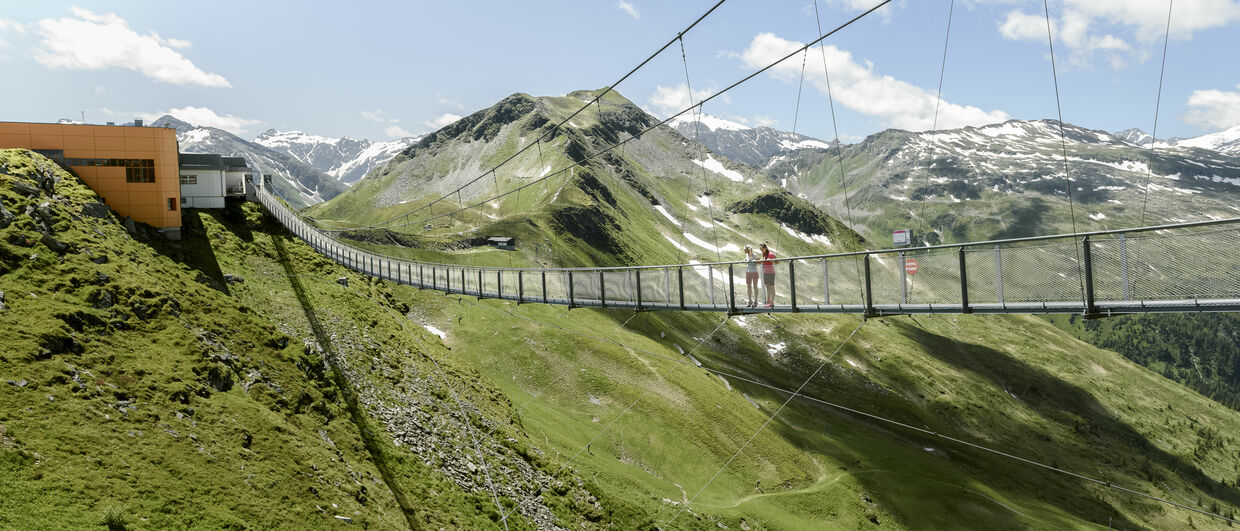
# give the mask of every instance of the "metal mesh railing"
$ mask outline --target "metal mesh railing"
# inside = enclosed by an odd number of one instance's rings
[[[862,313],[868,315],[938,312],[1077,312],[1097,314],[1149,311],[1240,311],[1240,258],[1235,251],[1240,233],[1240,218],[1156,227],[895,250],[884,250],[779,259],[759,265],[755,290],[743,262],[598,268],[505,268],[422,262],[382,255],[334,239],[312,227],[264,189],[258,194],[262,203],[287,228],[326,257],[365,274],[418,287],[491,298],[581,306],[726,311],[806,311]]]

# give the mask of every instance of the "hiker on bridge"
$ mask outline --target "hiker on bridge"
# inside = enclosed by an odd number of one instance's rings
[[[759,284],[758,261],[751,245],[746,245],[744,249],[746,268],[745,278],[748,297],[748,302],[746,307],[754,309],[757,305],[757,299],[760,292]]]
[[[766,242],[760,244],[762,264],[762,275],[766,293],[766,308],[773,308],[773,304],[775,285],[775,272],[774,263],[775,253],[771,250]]]

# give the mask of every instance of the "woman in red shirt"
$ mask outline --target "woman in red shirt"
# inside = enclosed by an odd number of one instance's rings
[[[773,302],[775,286],[775,271],[773,259],[775,258],[775,253],[769,249],[768,244],[764,242],[760,245],[760,249],[762,261],[762,273],[766,294],[766,308],[773,308]]]

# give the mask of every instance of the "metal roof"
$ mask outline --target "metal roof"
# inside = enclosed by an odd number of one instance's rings
[[[223,163],[227,166],[229,170],[250,170],[244,158],[240,157],[222,157]]]
[[[181,169],[197,169],[226,170],[227,167],[223,159],[219,154],[184,153],[178,153],[179,165]]]

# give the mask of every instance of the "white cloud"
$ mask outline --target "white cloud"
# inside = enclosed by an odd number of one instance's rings
[[[95,88],[95,93],[101,95],[106,93],[106,88],[101,85],[96,85]]]
[[[187,47],[191,43],[177,39],[166,40],[153,33],[141,35],[129,28],[125,20],[112,13],[99,15],[84,9],[73,7],[73,18],[45,19],[38,23],[42,40],[34,55],[35,59],[48,68],[61,68],[71,70],[100,70],[110,68],[124,68],[137,71],[154,80],[181,85],[194,85],[210,87],[231,87],[230,83],[221,75],[203,71],[174,49]]]
[[[640,19],[640,14],[634,4],[628,1],[624,0],[620,0],[616,6],[619,9],[625,12],[631,16],[636,19]]]
[[[391,125],[385,128],[384,133],[388,136],[392,138],[398,138],[411,137],[415,135],[397,125]]]
[[[10,19],[0,17],[0,31],[12,30],[19,35],[25,35],[26,29],[24,25]]]
[[[826,45],[825,53],[830,75],[832,93],[836,102],[848,109],[883,120],[887,126],[916,131],[929,130],[934,123],[936,100],[934,93],[893,77],[875,72],[875,65],[867,60],[862,64],[854,60],[850,52]],[[1008,115],[1000,110],[987,111],[974,106],[962,105],[943,101],[939,106],[937,128],[943,129],[982,125],[1008,120]],[[771,33],[763,33],[754,37],[749,47],[738,56],[746,66],[752,68],[763,67],[801,47],[803,43],[783,39]],[[822,48],[816,45],[810,49],[805,76],[808,83],[823,93],[827,92],[826,78],[821,67],[823,63]],[[801,74],[801,61],[789,59],[769,70],[775,77],[795,83]]]
[[[174,108],[163,112],[147,113],[138,113],[138,116],[148,121],[153,121],[166,114],[191,124],[204,127],[212,127],[225,130],[238,135],[244,135],[250,127],[264,122],[257,120],[247,119],[228,114],[221,115],[206,107],[187,106],[182,108]],[[105,109],[104,112],[112,113]]]
[[[1057,44],[1064,46],[1068,65],[1078,68],[1090,68],[1095,59],[1101,57],[1115,69],[1121,69],[1135,62],[1145,61],[1157,51],[1167,30],[1168,1],[1163,0],[1064,0],[1058,17],[1052,14],[1051,25]],[[1171,18],[1171,39],[1190,40],[1195,32],[1240,21],[1240,2],[1233,0],[1181,0],[1175,3]],[[1010,11],[998,25],[1001,35],[1007,39],[1029,41],[1046,45],[1046,15],[1040,11],[1029,14],[1019,11]]]
[[[460,115],[449,113],[445,113],[429,121],[425,122],[427,126],[437,130],[453,123],[460,119]]]
[[[365,110],[361,111],[361,116],[366,120],[374,122],[395,124],[399,123],[399,119],[384,117],[382,109],[376,109],[373,111],[369,111]]]
[[[674,87],[656,86],[655,92],[648,101],[656,110],[666,116],[679,112],[695,104],[712,95],[715,91],[708,89],[701,89],[693,90],[693,98],[690,102],[688,84],[682,83]]]
[[[1232,92],[1214,89],[1207,90],[1195,90],[1190,96],[1187,103],[1190,109],[1184,117],[1185,121],[1207,128],[1218,129],[1226,129],[1240,125],[1240,91]],[[1240,90],[1240,85],[1237,85],[1236,89]]]

